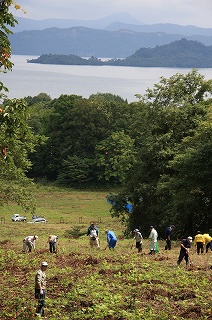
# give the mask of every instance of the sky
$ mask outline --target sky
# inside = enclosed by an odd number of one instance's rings
[[[131,15],[145,24],[164,23],[170,23],[182,25],[193,25],[205,28],[212,28],[212,21],[211,17],[212,13],[212,0],[14,0],[19,4],[20,4],[23,10],[17,10],[13,15],[22,17],[41,20],[54,18],[63,19],[94,20],[99,19],[117,13],[125,12]],[[23,13],[24,9],[27,13]]]

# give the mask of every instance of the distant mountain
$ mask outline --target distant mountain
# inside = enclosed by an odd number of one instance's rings
[[[73,54],[82,57],[88,57],[93,56],[97,57],[120,58],[124,58],[131,55],[140,48],[153,48],[158,45],[161,46],[183,38],[182,34],[170,34],[162,32],[137,32],[128,30],[110,31],[80,27],[73,27],[64,29],[56,28],[52,28],[41,30],[22,31],[9,36],[12,47],[12,54],[28,55],[57,54]],[[206,45],[212,45],[212,36],[193,35],[185,37],[188,40],[193,40],[198,41]]]
[[[112,31],[126,30],[138,32],[149,32],[147,33],[163,32],[169,34],[178,34],[182,36],[202,35],[203,36],[212,36],[212,28],[203,28],[191,25],[184,26],[175,24],[165,23],[161,23],[149,25],[150,24],[145,24],[131,15],[125,12],[110,15],[100,19],[92,20],[61,19],[52,19],[36,20],[19,17],[16,17],[18,23],[13,30],[14,33],[18,32],[32,30],[41,30],[54,27],[61,28],[82,27],[105,30]]]
[[[212,36],[212,28],[204,28],[198,27],[191,25],[183,26],[175,24],[165,23],[154,24],[150,25],[144,24],[143,25],[129,24],[121,22],[113,22],[105,28],[105,30],[114,31],[121,30],[121,29],[134,31],[137,32],[152,32],[150,33],[158,32],[162,32],[170,34],[180,34],[186,36],[198,35],[207,36]]]
[[[127,13],[123,12],[118,13],[104,17],[104,18],[93,20],[87,20],[65,19],[52,19],[36,20],[19,17],[15,17],[18,21],[18,23],[13,30],[14,33],[18,32],[30,30],[43,30],[43,29],[56,27],[59,28],[82,27],[92,28],[97,29],[105,29],[109,25],[115,22],[117,22],[135,25],[142,25],[143,23],[139,20]]]
[[[113,59],[106,61],[101,60],[94,57],[87,59],[82,58],[75,55],[42,55],[38,58],[27,61],[33,63],[50,64],[75,65],[105,65],[122,66],[145,67],[154,67],[197,68],[203,68],[212,67],[212,46],[207,47],[200,43],[196,41],[189,41],[185,39],[181,39],[181,40],[173,42],[167,45],[159,46],[152,48],[141,48],[132,55],[124,59]]]

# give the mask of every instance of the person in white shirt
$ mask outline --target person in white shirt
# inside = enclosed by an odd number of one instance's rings
[[[155,254],[156,250],[156,247],[158,235],[157,231],[155,230],[153,226],[150,226],[150,232],[149,239],[151,240],[150,243],[150,250],[149,254]]]
[[[29,252],[31,252],[33,248],[34,250],[35,248],[35,242],[38,238],[38,236],[36,235],[32,236],[28,236],[24,238],[23,243],[23,247],[22,252],[25,253],[28,246]]]
[[[91,222],[90,226],[88,227],[87,234],[85,235],[89,236],[90,240],[90,245],[93,249],[93,247],[97,247],[98,249],[100,248],[99,241],[99,232],[97,226],[95,226],[94,222]]]
[[[134,238],[136,241],[136,247],[138,250],[138,252],[141,252],[142,250],[142,240],[143,238],[141,232],[140,233],[139,229],[135,229],[134,232]]]

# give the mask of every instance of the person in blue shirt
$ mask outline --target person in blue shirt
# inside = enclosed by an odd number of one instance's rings
[[[172,226],[167,227],[165,231],[165,239],[166,241],[165,250],[171,250],[171,235],[174,228],[174,225],[170,225]]]
[[[107,241],[109,249],[112,250],[110,249],[114,249],[117,243],[117,238],[114,232],[110,230],[105,230],[106,236]]]

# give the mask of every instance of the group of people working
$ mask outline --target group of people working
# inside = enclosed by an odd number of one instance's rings
[[[211,251],[212,249],[212,237],[207,233],[202,234],[201,231],[198,231],[197,234],[194,239],[194,245],[195,245],[197,250],[197,254],[204,253],[204,250],[207,253],[210,247]]]
[[[158,244],[157,242],[158,238],[158,234],[156,230],[153,226],[150,226],[150,232],[149,236],[150,242],[150,249],[149,254],[151,255],[156,253],[157,251],[158,253]],[[134,232],[134,238],[136,242],[136,245],[135,245],[138,250],[138,252],[141,252],[142,250],[142,241],[143,237],[139,229],[135,229]]]
[[[196,246],[197,254],[208,252],[209,248],[212,250],[212,237],[208,233],[202,234],[199,230],[194,239],[194,246]],[[93,248],[93,247],[100,248],[99,233],[98,227],[92,222],[91,222],[86,234],[89,238],[90,247]],[[158,234],[154,227],[150,225],[150,232],[149,236],[150,242],[150,249],[149,254],[155,254],[158,250],[158,244],[157,242],[158,238]],[[38,238],[38,235],[24,237],[23,246],[22,252],[25,254],[27,247],[30,253],[35,247],[35,243]],[[117,243],[117,238],[115,234],[112,230],[105,230],[107,245],[105,249],[108,247],[110,250],[114,249]],[[179,256],[178,263],[179,264],[185,256],[185,247],[190,248],[190,244],[192,241],[192,237],[189,236],[181,241],[181,251]],[[168,226],[165,231],[165,242],[166,240],[165,250],[171,250],[172,243],[171,240],[172,231],[174,230],[174,225]],[[143,237],[139,229],[135,229],[134,232],[135,247],[138,249],[138,253],[142,251],[142,243]],[[56,245],[58,237],[57,235],[49,235],[48,240],[50,253],[56,253],[57,250]],[[186,261],[188,264],[188,260],[186,256]]]
[[[100,248],[99,236],[99,232],[98,227],[93,223],[95,222],[91,222],[86,235],[89,236],[90,246],[93,247]],[[154,227],[150,225],[150,233],[149,237],[150,241],[150,250],[149,254],[153,254],[158,251],[157,250],[157,244],[158,234]],[[117,243],[117,238],[115,234],[112,230],[105,230],[107,245],[109,249],[114,249]],[[134,239],[136,244],[135,245],[139,252],[143,251],[142,250],[142,241],[143,237],[139,229],[135,229],[134,232]]]
[[[196,246],[197,253],[199,256],[200,252],[203,254],[205,249],[205,251],[207,254],[209,249],[210,248],[212,252],[212,238],[208,233],[202,234],[201,233],[199,230],[194,238],[194,246]],[[192,241],[192,237],[190,236],[180,242],[182,243],[181,244],[179,257],[177,263],[179,265],[183,259],[184,258],[186,262],[186,265],[188,265],[189,261],[189,250],[191,246]],[[190,264],[192,264],[191,262],[190,260]]]
[[[36,273],[35,278],[35,298],[39,301],[36,310],[36,314],[43,316],[44,314],[45,301],[46,291],[46,276],[45,272],[49,263],[42,261],[40,268]],[[209,236],[209,234],[202,234],[199,230],[194,239],[194,244],[197,249],[197,253],[204,253],[204,247],[207,254],[209,247],[212,251],[212,237]],[[179,257],[178,258],[177,263],[179,266],[181,262],[184,258],[187,266],[189,260],[189,250],[191,246],[192,241],[192,237],[189,236],[181,241]],[[90,245],[93,249],[93,247],[100,248],[99,235],[99,231],[96,225],[92,222],[91,222],[86,234],[89,238]],[[150,232],[149,236],[150,242],[150,250],[149,254],[153,254],[157,252],[158,246],[157,247],[158,234],[154,227],[150,225]],[[117,243],[117,238],[114,232],[110,230],[105,230],[107,245],[108,249],[114,249]],[[23,243],[23,252],[26,252],[26,248],[28,247],[30,253],[35,247],[35,242],[39,236],[35,235],[24,238]],[[138,250],[138,252],[142,252],[142,243],[143,237],[139,229],[134,229],[134,235],[133,240],[135,240],[135,246]],[[171,250],[171,234],[174,229],[174,225],[168,226],[165,231],[165,239],[166,241],[165,250]],[[49,251],[52,253],[56,252],[56,244],[58,237],[57,235],[49,235],[48,239],[49,247]]]
[[[27,248],[28,248],[29,252],[31,252],[33,248],[34,250],[35,248],[35,244],[38,237],[39,236],[36,235],[32,236],[28,236],[23,239],[23,247],[22,252],[25,253]],[[52,253],[56,253],[56,244],[58,237],[57,235],[49,235],[48,240],[49,247],[49,251]]]
[[[98,227],[93,223],[95,222],[91,222],[89,227],[88,228],[86,235],[89,237],[90,247],[93,248],[93,247],[100,248],[99,236],[99,232]],[[113,250],[115,247],[117,243],[117,238],[115,234],[112,230],[105,230],[107,245],[110,250]]]

